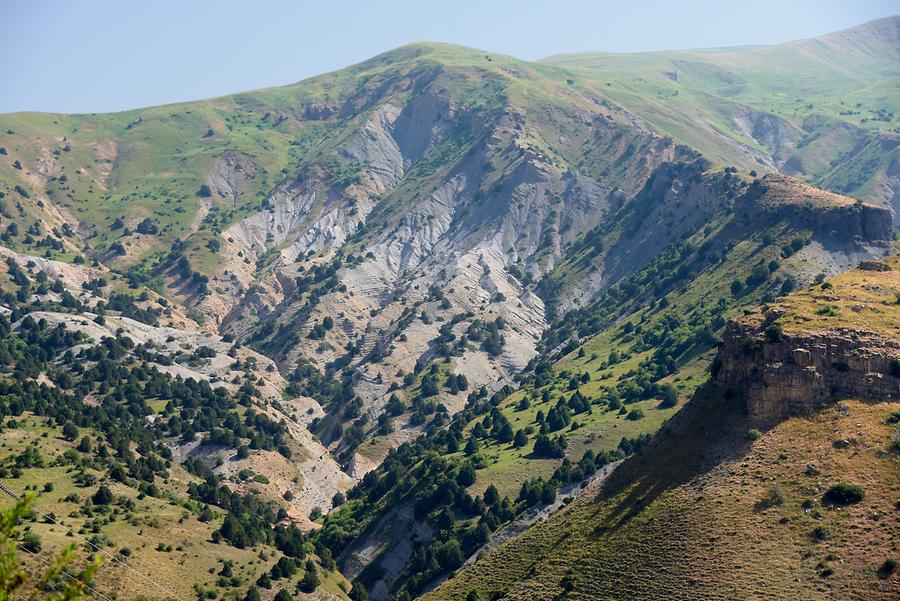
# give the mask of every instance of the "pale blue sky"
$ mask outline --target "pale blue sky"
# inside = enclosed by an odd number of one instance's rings
[[[900,0],[747,0],[739,1],[644,0],[539,2],[530,0],[370,1],[317,0],[313,2],[264,0],[147,0],[140,2],[125,0],[0,0],[0,113],[22,110],[69,112],[110,111],[206,97],[293,82],[360,61],[378,53],[414,41],[441,41],[466,45],[531,60],[565,51],[636,51],[780,42],[818,35],[900,12]]]

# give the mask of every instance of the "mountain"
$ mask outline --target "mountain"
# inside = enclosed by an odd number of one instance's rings
[[[20,113],[0,116],[0,284],[5,317],[0,322],[0,413],[6,420],[2,481],[14,491],[41,490],[36,506],[62,516],[143,572],[171,572],[165,586],[178,593],[240,598],[255,586],[267,600],[283,587],[310,596],[408,598],[434,590],[466,561],[481,570],[477,556],[559,509],[582,483],[627,473],[657,430],[683,421],[685,402],[755,375],[721,357],[729,382],[706,383],[714,356],[741,344],[730,321],[897,249],[889,189],[895,188],[896,18],[818,39],[775,47],[628,56],[557,57],[540,64],[445,44],[414,44],[297,84],[214,99],[111,114],[71,115]],[[161,593],[114,562],[98,587],[151,597]],[[746,110],[788,135],[781,151],[768,133],[750,141],[736,115]],[[833,294],[834,316],[851,323],[858,300],[843,289]],[[68,529],[51,523],[31,525],[51,549],[63,546]],[[841,114],[840,89],[879,114]],[[827,396],[841,376],[829,371],[805,387]],[[817,63],[819,93],[799,84],[812,63]],[[720,79],[742,78],[729,97]],[[770,367],[774,381],[800,376]],[[34,454],[42,439],[52,440],[39,462]],[[677,86],[663,103],[659,86]],[[824,170],[791,169],[798,161]],[[814,100],[795,112],[794,99]],[[874,386],[863,377],[854,393]]]
[[[574,493],[571,487],[639,449],[704,383],[727,320],[797,287],[805,269],[831,255],[826,214],[832,209],[844,212],[839,221],[848,224],[859,207],[854,201],[816,190],[781,176],[769,176],[750,184],[734,200],[734,208],[713,215],[706,224],[665,249],[648,264],[599,293],[595,300],[558,318],[545,333],[539,346],[541,353],[520,375],[518,389],[506,388],[493,395],[471,394],[464,410],[452,416],[444,428],[436,420],[427,436],[401,447],[352,491],[354,503],[328,515],[323,526],[323,542],[328,545],[345,575],[365,584],[373,598],[413,597],[428,590],[466,559],[478,566],[479,541],[505,540],[532,521],[531,513]],[[630,249],[647,247],[668,221],[657,222],[652,212],[627,232],[617,231],[615,218],[610,221],[611,234],[629,241]],[[632,215],[648,204],[665,215],[667,195],[644,194],[625,214]],[[589,240],[573,247],[564,265],[576,270],[596,246]],[[664,190],[679,189],[694,177],[689,170],[659,185]],[[688,198],[697,198],[707,189],[702,178]],[[871,207],[882,216],[881,228],[890,228],[887,211]],[[814,198],[825,203],[804,218],[804,207],[815,207]],[[472,469],[477,477],[461,489]],[[805,272],[819,282],[825,276]],[[891,288],[881,290],[892,299]]]
[[[692,145],[712,157],[748,169],[776,171],[802,178],[820,187],[892,206],[897,214],[898,131],[895,113],[899,101],[897,64],[900,58],[900,17],[893,16],[809,40],[776,45],[635,54],[589,53],[551,56],[541,62],[574,69],[577,82],[602,89],[610,97],[680,141]]]

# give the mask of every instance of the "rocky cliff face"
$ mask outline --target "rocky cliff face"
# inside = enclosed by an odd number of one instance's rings
[[[719,358],[721,366],[716,379],[721,383],[735,387],[746,394],[748,411],[753,417],[784,417],[812,412],[838,400],[852,398],[875,402],[900,400],[900,373],[896,370],[900,360],[900,341],[855,331],[833,332],[801,336],[789,335],[771,341],[760,328],[761,323],[734,321],[727,326]]]
[[[841,399],[854,399],[872,402],[897,401],[900,397],[900,304],[900,274],[896,270],[898,256],[888,261],[865,261],[855,270],[839,275],[823,285],[787,297],[741,318],[728,322],[715,367],[717,381],[746,395],[748,411],[753,417],[782,417],[812,412]]]
[[[747,222],[767,218],[787,219],[799,227],[807,227],[829,234],[833,238],[840,241],[857,240],[871,242],[890,239],[892,228],[892,214],[888,208],[858,201],[804,184],[798,180],[780,175],[770,174],[754,182],[743,196],[735,202],[736,217]]]

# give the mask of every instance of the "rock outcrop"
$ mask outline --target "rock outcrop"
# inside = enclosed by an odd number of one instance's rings
[[[857,399],[876,402],[900,400],[900,340],[881,337],[868,332],[852,331],[829,332],[807,335],[785,335],[773,340],[774,334],[766,335],[758,322],[733,321],[728,324],[719,356],[720,367],[716,377],[719,382],[742,390],[746,395],[748,412],[755,417],[780,417],[809,413],[842,399]]]
[[[771,174],[754,182],[743,196],[736,200],[735,211],[737,219],[756,221],[767,218],[784,219],[798,226],[829,232],[835,239],[843,241],[856,239],[869,242],[889,240],[892,234],[892,216],[889,209],[816,188],[789,177]]]
[[[728,323],[714,369],[718,382],[746,395],[748,411],[753,417],[781,417],[812,412],[841,399],[855,399],[870,402],[897,401],[900,397],[900,274],[897,269],[900,257],[895,256],[883,261],[863,261],[857,269],[846,272],[819,286],[787,296],[747,315]]]

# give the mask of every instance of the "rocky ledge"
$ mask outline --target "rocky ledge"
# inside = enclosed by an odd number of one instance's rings
[[[745,194],[738,198],[735,204],[736,217],[740,220],[755,222],[767,219],[782,219],[790,221],[799,227],[808,227],[829,233],[834,239],[844,241],[857,240],[872,242],[889,240],[892,235],[892,215],[889,209],[818,189],[792,178],[775,174],[771,174],[754,181]]]
[[[756,417],[783,417],[811,412],[842,399],[856,399],[873,402],[900,400],[900,341],[863,331],[843,330],[802,335],[786,335],[771,327],[778,314],[768,314],[761,320],[736,320],[727,324],[722,346],[717,357],[716,381],[745,394],[750,415]]]
[[[882,260],[870,260],[821,284],[783,297],[728,323],[714,367],[716,381],[746,396],[749,414],[756,417],[782,417],[810,412],[842,399],[876,402],[900,400],[900,254]]]

